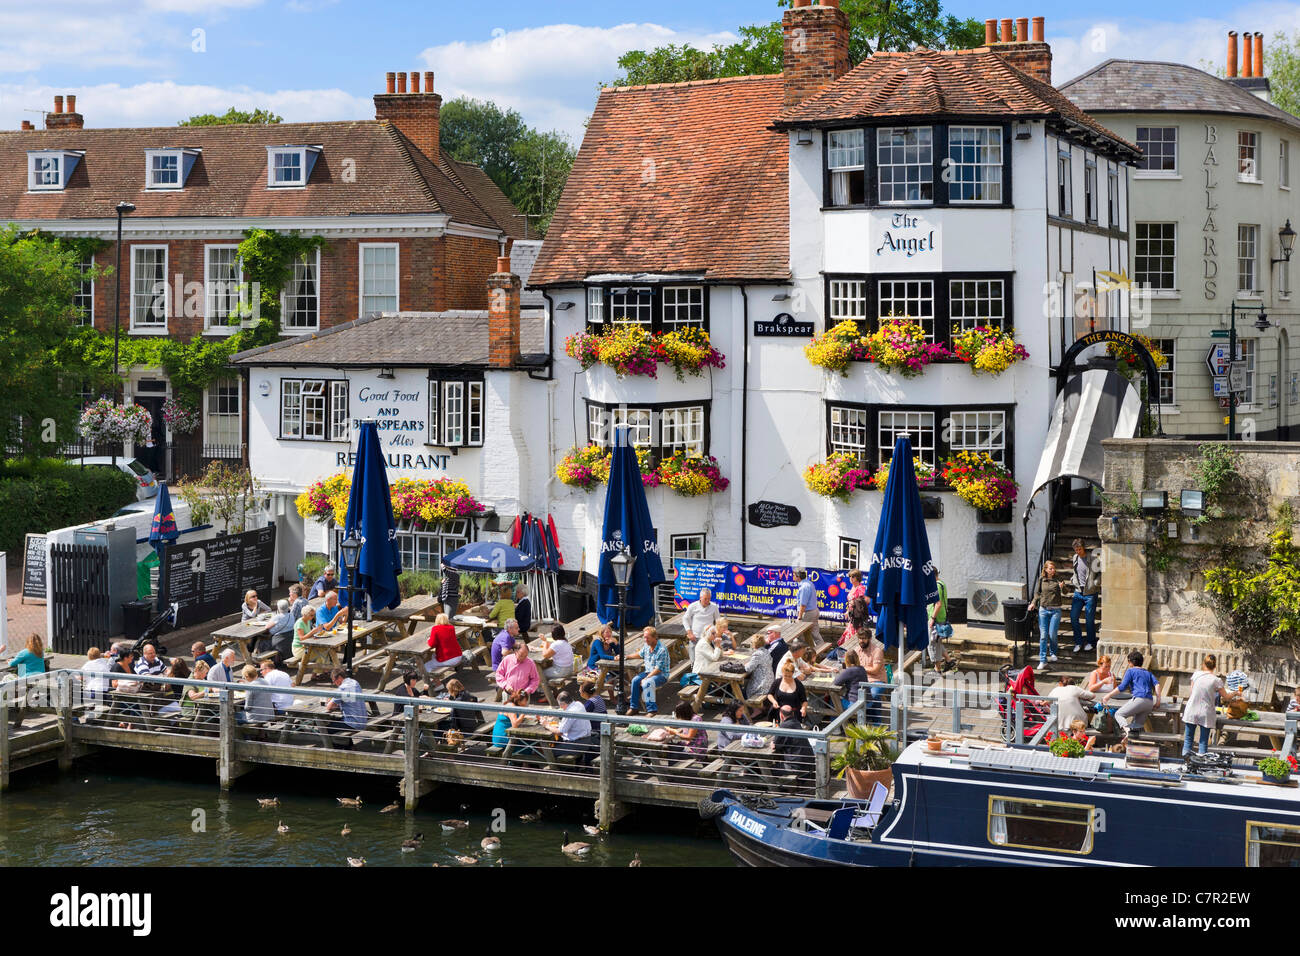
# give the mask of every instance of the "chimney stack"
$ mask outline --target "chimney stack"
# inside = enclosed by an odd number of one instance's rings
[[[1267,102],[1271,101],[1271,82],[1265,75],[1263,48],[1263,34],[1259,32],[1244,31],[1241,36],[1240,59],[1240,71],[1238,67],[1238,44],[1236,31],[1228,31],[1227,61],[1225,73],[1227,81],[1245,90]]]
[[[28,120],[22,120],[21,125],[21,130],[26,131],[34,130],[34,126],[32,122]]]
[[[1227,78],[1236,78],[1238,74],[1238,36],[1236,31],[1228,31],[1228,39],[1226,69],[1226,74]]]
[[[1018,18],[1014,20],[1014,33],[1012,18],[1001,19],[1001,42],[992,45],[992,49],[1017,69],[1045,83],[1051,84],[1051,69],[1052,59],[1051,48],[1045,40],[1045,18],[1040,16],[1032,18],[1033,36],[1030,40],[1030,18]],[[986,21],[986,36],[989,31],[992,21]]]
[[[54,111],[45,115],[45,129],[83,129],[84,121],[82,115],[76,112],[76,94],[68,94],[66,98],[66,110],[65,106],[65,97],[59,94],[54,97]]]
[[[849,26],[847,16],[838,7],[838,0],[824,0],[817,6],[795,0],[795,6],[783,14],[783,54],[784,106],[788,108],[807,99],[849,71]]]
[[[1262,32],[1254,32],[1254,55],[1255,63],[1253,76],[1257,78],[1264,78],[1264,70],[1263,37]]]
[[[520,302],[521,280],[511,272],[511,259],[507,256],[498,257],[496,272],[488,277],[488,367],[496,369],[509,369],[517,366],[521,355],[520,332]]]
[[[440,150],[440,109],[443,98],[434,92],[433,71],[425,71],[422,91],[418,71],[409,71],[411,90],[407,91],[408,74],[405,70],[386,73],[386,93],[374,95],[375,115],[377,120],[390,123],[429,159],[438,163]]]

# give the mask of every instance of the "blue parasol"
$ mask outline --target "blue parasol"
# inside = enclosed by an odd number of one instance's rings
[[[400,604],[401,598],[398,576],[402,571],[389,485],[376,423],[369,419],[361,423],[358,438],[358,445],[344,530],[345,537],[354,536],[362,541],[358,563],[356,590],[369,595],[372,607],[395,608]],[[340,601],[346,601],[347,567],[340,567]]]
[[[617,553],[625,550],[635,559],[627,594],[627,627],[639,627],[647,624],[654,619],[653,586],[666,580],[661,561],[656,531],[652,524],[643,483],[634,448],[624,440],[625,430],[620,428],[616,432],[607,490],[598,571],[597,613],[600,620],[618,627],[619,599],[611,559]]]
[[[529,555],[504,543],[480,541],[468,544],[447,554],[443,560],[443,564],[456,571],[470,573],[517,573],[531,569],[536,561]]]
[[[166,481],[160,482],[153,516],[148,537],[149,542],[161,556],[162,544],[175,541],[180,535]]]
[[[924,523],[919,492],[916,482],[909,437],[901,436],[895,441],[883,502],[882,512],[865,585],[877,615],[877,633],[887,648],[900,645],[899,626],[905,629],[905,648],[911,650],[923,649],[928,643],[927,607],[938,598],[937,580]]]

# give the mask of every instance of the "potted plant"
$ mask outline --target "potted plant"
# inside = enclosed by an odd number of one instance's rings
[[[845,779],[849,795],[856,799],[864,799],[868,797],[875,783],[879,782],[887,787],[892,786],[892,765],[899,755],[899,751],[888,743],[896,737],[896,733],[885,726],[850,724],[845,725],[844,750],[832,757],[831,770],[839,777]]]
[[[812,365],[835,371],[846,377],[850,362],[867,360],[869,353],[866,337],[862,335],[857,323],[851,320],[845,320],[828,329],[822,336],[814,336],[804,348],[805,355]]]
[[[1284,759],[1275,755],[1261,759],[1257,763],[1257,767],[1260,771],[1265,781],[1276,784],[1286,784],[1293,771],[1300,770],[1297,759],[1294,755],[1287,755]]]

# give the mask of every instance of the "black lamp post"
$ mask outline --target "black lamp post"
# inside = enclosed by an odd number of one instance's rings
[[[626,672],[625,667],[626,645],[627,641],[626,614],[628,608],[626,600],[631,573],[637,557],[629,554],[627,550],[621,550],[611,558],[611,564],[619,599],[619,628],[620,638],[618,699],[616,705],[616,713],[625,715],[627,708],[627,700],[625,690]]]
[[[1255,328],[1261,332],[1266,331],[1271,325],[1262,304],[1258,307],[1248,306],[1239,306],[1235,300],[1231,303],[1230,312],[1229,347],[1229,364],[1238,361],[1237,350],[1236,318],[1238,311],[1245,312],[1258,311],[1258,316],[1255,323]],[[1235,440],[1236,406],[1236,393],[1231,390],[1231,378],[1229,382],[1227,440],[1230,442]]]
[[[355,601],[356,587],[356,576],[359,565],[359,553],[364,541],[353,534],[348,535],[340,544],[340,559],[347,574],[348,609],[347,614],[347,639],[344,663],[349,679],[353,676],[352,664],[354,652],[353,624],[356,611]]]

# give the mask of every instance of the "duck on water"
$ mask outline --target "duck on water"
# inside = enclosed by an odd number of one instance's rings
[[[1045,747],[1013,746],[977,738],[956,738],[935,752],[923,740],[910,745],[893,765],[893,800],[881,784],[869,800],[766,799],[720,790],[700,802],[701,815],[715,821],[733,856],[746,865],[935,866],[987,865],[1182,866],[1284,866],[1300,864],[1300,788],[1267,784],[1256,771],[1236,771],[1210,763],[1197,766],[1165,762],[1152,769],[1127,766],[1125,755],[1111,754],[1073,758],[1055,757]]]

